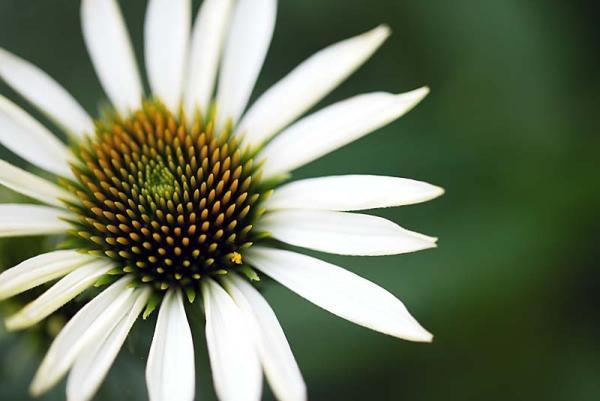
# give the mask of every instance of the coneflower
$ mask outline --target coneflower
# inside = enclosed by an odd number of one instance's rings
[[[269,47],[276,16],[276,0],[204,0],[192,31],[190,0],[149,0],[145,26],[145,58],[152,94],[145,95],[126,28],[116,0],[82,0],[83,33],[94,67],[114,108],[92,119],[61,86],[37,67],[0,49],[0,77],[68,133],[68,146],[10,101],[0,96],[0,143],[24,159],[54,176],[54,183],[1,160],[0,183],[47,205],[0,204],[0,236],[56,235],[65,237],[64,248],[33,257],[0,274],[0,300],[59,279],[46,292],[5,321],[10,330],[24,329],[38,323],[94,284],[107,287],[78,311],[54,340],[32,383],[33,395],[44,393],[70,371],[67,386],[68,400],[89,400],[99,387],[137,318],[160,308],[145,375],[151,400],[193,400],[195,391],[194,349],[183,301],[201,302],[206,316],[206,335],[216,392],[221,400],[260,400],[263,372],[279,400],[306,400],[305,384],[276,316],[252,283],[264,274],[326,310],[368,328],[411,341],[431,341],[432,335],[419,325],[397,298],[374,284],[332,264],[284,248],[284,244],[342,255],[392,255],[435,247],[436,239],[403,229],[389,220],[353,211],[421,203],[443,194],[441,188],[408,179],[362,175],[331,176],[289,182],[291,171],[357,139],[404,115],[428,93],[427,87],[403,94],[367,93],[336,103],[305,117],[301,116],[367,60],[390,34],[385,25],[324,49],[309,58],[246,108]]]

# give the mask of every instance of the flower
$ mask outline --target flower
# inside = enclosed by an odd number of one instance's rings
[[[0,236],[64,235],[64,247],[29,259],[0,274],[0,300],[59,279],[44,293],[5,321],[10,330],[24,329],[39,322],[94,285],[105,288],[76,313],[54,340],[33,381],[31,391],[35,396],[48,390],[68,373],[67,394],[69,400],[89,400],[99,387],[136,320],[160,306],[146,370],[147,386],[151,400],[193,400],[195,388],[194,351],[183,298],[197,306],[201,298],[206,318],[206,336],[216,392],[221,400],[259,400],[262,387],[262,369],[278,400],[305,400],[307,389],[275,314],[251,282],[264,274],[322,308],[358,324],[386,334],[414,341],[430,341],[432,337],[410,314],[397,298],[374,284],[335,265],[284,248],[283,244],[342,255],[392,255],[435,247],[436,239],[403,229],[391,221],[354,211],[420,203],[443,194],[437,186],[407,179],[362,175],[331,176],[288,182],[290,172],[393,121],[414,107],[428,92],[426,87],[402,94],[368,93],[336,103],[306,117],[300,117],[366,61],[390,34],[386,25],[321,50],[288,74],[246,109],[274,32],[276,0],[204,0],[192,31],[190,0],[149,0],[145,25],[145,60],[152,96],[145,95],[123,18],[115,0],[82,0],[81,11],[84,38],[98,77],[114,108],[93,119],[60,85],[38,68],[4,50],[0,50],[0,77],[56,123],[69,137],[69,147],[9,100],[0,96],[0,142],[23,159],[51,174],[48,180],[1,160],[0,183],[44,204],[0,204]]]

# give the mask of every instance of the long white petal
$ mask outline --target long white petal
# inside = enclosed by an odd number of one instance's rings
[[[0,204],[0,237],[6,237],[27,236],[49,234],[60,234],[73,227],[62,219],[68,215],[65,211],[51,207],[25,204]]]
[[[232,119],[233,123],[237,122],[246,107],[265,59],[271,40],[275,24],[277,4],[276,0],[239,0],[234,13],[231,30],[228,39],[221,68],[217,95],[218,115],[218,127],[222,127],[228,119]]]
[[[71,155],[65,145],[42,125],[28,114],[6,98],[0,95],[0,143],[13,152],[32,164],[50,172],[67,177],[71,177],[72,173],[69,167],[69,162]]]
[[[224,285],[227,290],[245,316],[253,331],[258,348],[259,355],[265,371],[266,376],[278,400],[287,401],[302,401],[307,399],[306,387],[299,368],[282,329],[275,314],[267,302],[253,286],[237,275],[229,275],[224,280]]]
[[[232,10],[233,0],[204,0],[199,11],[194,27],[188,69],[188,78],[185,87],[185,100],[186,112],[189,118],[193,118],[197,107],[205,115],[209,107],[214,88],[220,58]]]
[[[191,0],[150,0],[147,7],[145,26],[145,54],[146,66],[150,85],[154,95],[160,98],[172,112],[177,113],[182,94],[184,75],[187,62],[188,45],[190,33],[191,17]]]
[[[67,383],[67,397],[68,401],[86,401],[91,400],[103,381],[117,356],[130,330],[145,306],[151,294],[151,288],[137,288],[133,297],[135,300],[128,312],[120,321],[104,340],[90,345],[87,349],[82,352],[70,372]]]
[[[390,34],[389,27],[382,25],[368,32],[332,45],[320,51],[305,61],[261,96],[250,108],[240,123],[237,133],[244,134],[246,140],[251,144],[258,145],[262,144],[283,128],[298,118],[329,93],[372,56]]]
[[[81,7],[81,13],[83,34],[88,51],[102,86],[116,108],[121,114],[126,115],[131,111],[140,108],[143,95],[143,91],[137,65],[132,47],[124,20],[116,0],[82,0]]]
[[[264,205],[267,210],[288,209],[311,209],[344,211],[363,210],[408,205],[424,202],[435,198],[445,193],[442,188],[427,183],[409,179],[392,177],[368,175],[344,175],[340,176],[331,176],[300,180],[278,187]]]
[[[247,251],[245,257],[255,267],[299,295],[318,306],[332,313],[357,324],[389,335],[413,341],[428,342],[432,340],[432,335],[423,328],[410,314],[401,302],[386,290],[355,274],[332,264],[298,253],[255,246]]]
[[[396,95],[380,92],[361,95],[339,102],[304,118],[285,130],[266,146],[258,157],[266,159],[263,169],[265,178],[289,172],[347,144],[395,120],[410,110],[424,98],[428,92],[428,88],[422,88],[407,93]]]
[[[39,322],[67,303],[93,284],[113,267],[113,263],[103,260],[97,260],[80,267],[70,273],[59,281],[37,298],[19,311],[6,319],[5,323],[8,330],[20,330],[31,326]]]
[[[190,401],[194,400],[195,386],[195,372],[193,340],[185,312],[181,292],[170,290],[165,297],[162,302],[150,351],[146,371],[146,378],[150,401],[167,401],[171,400]]]
[[[134,300],[132,295],[134,290],[127,287],[132,278],[124,277],[112,285],[85,305],[66,325],[53,342],[36,373],[30,388],[32,396],[38,396],[50,389],[65,375],[82,351],[91,344],[101,340],[114,328],[122,317],[129,311]]]
[[[0,160],[0,183],[10,189],[29,197],[53,206],[64,207],[66,206],[60,199],[74,201],[78,200],[75,196],[69,192],[50,182],[36,175],[15,166],[3,160]]]
[[[6,270],[0,274],[0,300],[3,300],[25,291],[63,276],[71,272],[85,263],[92,261],[94,257],[71,250],[59,250],[38,255],[26,260],[15,266]]]
[[[262,382],[262,375],[260,363],[253,344],[249,344],[247,334],[248,326],[247,322],[234,302],[224,289],[214,281],[210,280],[204,280],[202,288],[206,318],[206,336],[215,389],[219,399],[223,401],[257,401],[261,398]]]
[[[59,84],[45,72],[27,61],[16,56],[5,50],[0,48],[0,77],[16,91],[18,92],[65,131],[77,138],[81,138],[86,133],[90,134],[95,131],[93,121],[77,101]]]
[[[274,211],[262,217],[256,228],[270,232],[273,237],[288,244],[335,254],[368,256],[391,255],[412,252],[435,247],[436,239],[417,233],[406,230],[394,223],[381,217],[352,213],[315,210],[290,210]]]

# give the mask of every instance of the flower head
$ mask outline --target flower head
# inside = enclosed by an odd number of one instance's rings
[[[135,276],[135,283],[151,285],[158,293],[173,288],[184,288],[190,299],[194,300],[203,277],[218,277],[240,268],[243,263],[242,252],[255,242],[257,234],[253,224],[260,215],[259,202],[266,196],[268,187],[259,181],[259,168],[254,162],[249,148],[243,149],[228,128],[217,133],[211,120],[205,125],[198,113],[188,128],[184,115],[176,117],[161,104],[147,104],[127,119],[111,118],[105,123],[97,123],[95,137],[86,139],[76,150],[79,162],[71,167],[77,182],[66,184],[79,201],[68,203],[70,209],[77,214],[75,236],[79,238],[78,248],[113,259],[123,273]]]
[[[114,108],[92,119],[62,87],[40,69],[6,51],[0,49],[0,77],[49,117],[69,135],[69,147],[9,100],[0,96],[0,143],[30,163],[50,173],[48,180],[0,160],[0,183],[44,204],[0,204],[0,236],[51,235],[64,237],[64,248],[35,256],[0,274],[0,300],[55,281],[43,294],[5,321],[9,330],[25,329],[43,320],[94,284],[103,290],[76,313],[54,340],[30,387],[33,394],[44,393],[68,373],[67,394],[70,400],[89,400],[101,384],[135,321],[160,306],[145,375],[151,400],[192,400],[195,392],[194,351],[187,313],[200,313],[198,308],[186,311],[184,299],[204,306],[206,335],[216,391],[221,400],[258,400],[262,390],[262,370],[279,400],[306,400],[305,384],[275,314],[251,282],[264,274],[331,313],[382,333],[414,341],[431,341],[431,336],[393,295],[372,283],[330,263],[286,249],[284,244],[342,255],[392,255],[435,247],[436,239],[401,228],[392,221],[354,211],[412,204],[432,199],[444,192],[438,187],[409,179],[362,175],[331,176],[288,182],[292,171],[391,122],[413,108],[428,92],[427,87],[399,95],[378,92],[360,95],[329,106],[306,117],[299,118],[370,57],[390,33],[385,26],[325,48],[308,59],[247,107],[269,46],[275,22],[276,0],[204,0],[192,30],[190,0],[149,0],[145,26],[145,62],[152,94],[145,95],[125,25],[116,0],[82,0],[81,12],[84,37],[98,77]]]

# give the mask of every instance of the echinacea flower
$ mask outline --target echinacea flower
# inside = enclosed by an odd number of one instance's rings
[[[35,395],[45,392],[68,374],[67,399],[88,401],[99,387],[136,320],[160,307],[145,374],[150,400],[193,400],[195,391],[194,349],[184,301],[202,303],[206,320],[206,336],[216,392],[221,400],[257,400],[261,397],[263,371],[278,400],[305,400],[307,389],[275,314],[251,282],[263,273],[313,303],[345,319],[386,334],[413,341],[431,341],[431,335],[410,314],[397,298],[374,284],[335,265],[284,248],[284,244],[341,255],[393,255],[435,247],[436,239],[403,229],[391,221],[355,211],[420,203],[441,195],[439,187],[409,179],[363,175],[330,176],[287,182],[292,171],[393,121],[411,109],[429,92],[425,87],[404,94],[368,93],[339,102],[307,116],[301,116],[370,57],[390,33],[385,25],[323,49],[297,67],[247,108],[248,102],[268,50],[275,22],[276,0],[204,0],[192,30],[190,0],[149,0],[145,25],[145,62],[152,95],[145,94],[126,28],[116,0],[82,0],[81,11],[84,38],[98,77],[114,108],[93,119],[60,85],[37,67],[0,49],[0,77],[68,134],[69,147],[7,98],[0,97],[0,143],[20,157],[54,177],[48,180],[0,160],[0,183],[44,204],[0,204],[0,236],[52,235],[65,236],[64,248],[33,257],[0,274],[0,300],[58,279],[43,294],[5,321],[10,330],[26,329],[44,319],[93,285],[106,287],[74,315],[55,339],[34,378],[30,391]]]

